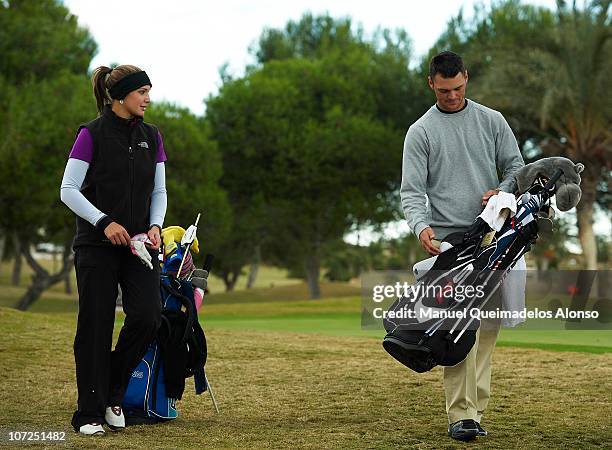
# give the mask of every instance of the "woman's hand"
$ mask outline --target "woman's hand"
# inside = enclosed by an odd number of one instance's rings
[[[131,238],[127,232],[124,227],[115,222],[111,222],[104,230],[104,233],[111,243],[115,245],[122,245],[129,246]]]
[[[155,250],[159,250],[160,244],[161,244],[160,229],[157,225],[153,225],[149,230],[147,234],[148,237],[151,241],[153,245],[151,245],[148,247]]]

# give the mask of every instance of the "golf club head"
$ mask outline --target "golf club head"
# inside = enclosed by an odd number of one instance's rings
[[[195,278],[202,278],[207,279],[209,275],[209,273],[207,270],[203,269],[195,269],[192,274],[192,277]]]
[[[192,285],[197,288],[204,290],[208,289],[207,288],[207,280],[206,278],[198,277],[193,277],[191,280]]]
[[[194,225],[190,225],[183,235],[180,242],[181,246],[184,246],[193,242],[196,236],[197,231],[197,227]]]

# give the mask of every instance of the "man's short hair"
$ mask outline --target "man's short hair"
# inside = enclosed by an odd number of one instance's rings
[[[461,56],[451,51],[443,51],[430,59],[429,70],[429,77],[433,80],[435,75],[439,73],[443,78],[454,78],[459,73],[465,74],[466,70]]]

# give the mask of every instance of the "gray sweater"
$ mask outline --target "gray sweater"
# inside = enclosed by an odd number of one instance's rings
[[[457,113],[443,113],[433,106],[409,128],[404,142],[402,180],[400,192],[402,207],[409,225],[417,236],[429,225],[433,228],[436,238],[440,239],[453,232],[465,230],[482,211],[482,197],[485,192],[496,188],[506,192],[513,192],[517,185],[512,175],[524,165],[516,140],[508,124],[500,113],[468,99],[467,107]],[[502,182],[498,177],[498,169],[502,175]]]

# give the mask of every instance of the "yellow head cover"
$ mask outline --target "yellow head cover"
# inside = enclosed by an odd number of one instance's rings
[[[186,230],[179,226],[170,226],[163,229],[161,235],[162,240],[164,245],[164,255],[166,256],[173,252],[177,247],[180,242]],[[196,237],[191,245],[190,250],[197,254],[199,253],[199,245],[197,237]]]

